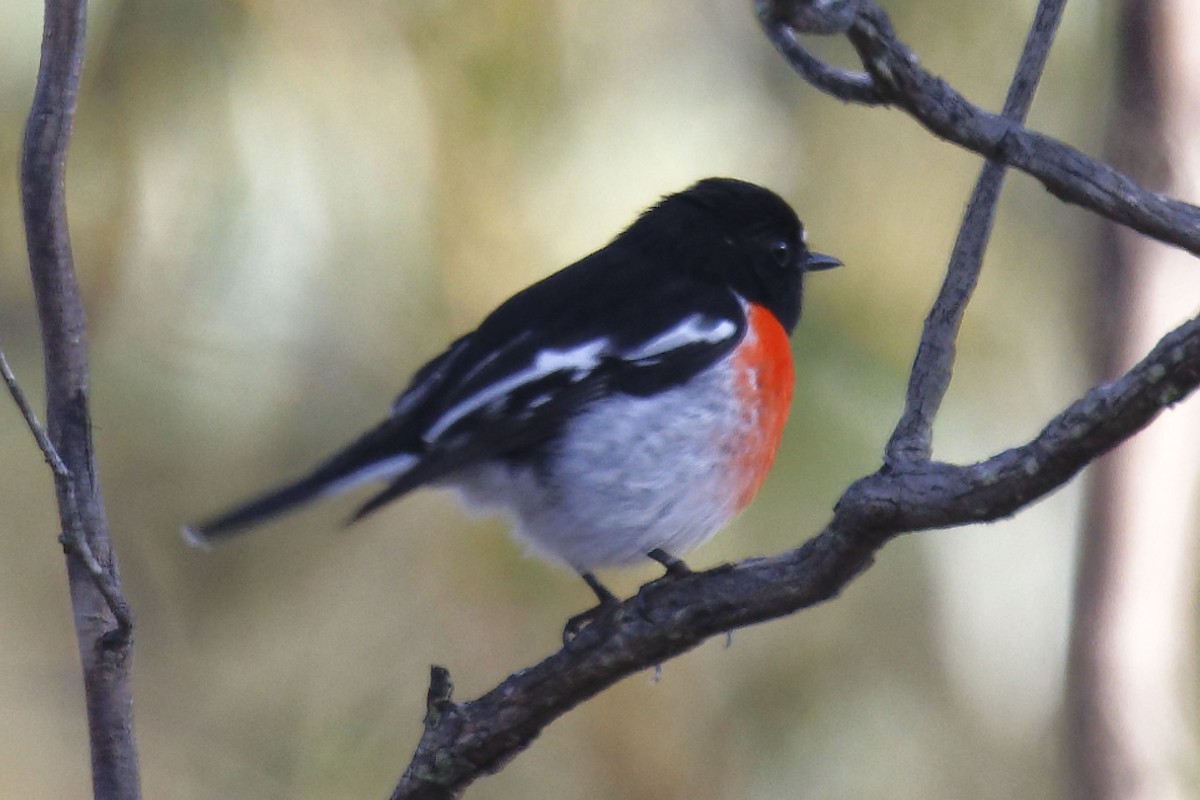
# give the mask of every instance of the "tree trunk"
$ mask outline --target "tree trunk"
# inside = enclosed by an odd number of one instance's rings
[[[1068,704],[1073,795],[1081,800],[1169,800],[1195,797],[1200,789],[1195,729],[1197,560],[1200,555],[1200,403],[1183,403],[1095,465],[1082,540],[1071,648]],[[1126,0],[1120,23],[1119,102],[1111,128],[1110,148],[1114,166],[1154,189],[1188,200],[1200,197],[1200,16],[1195,0]],[[1101,377],[1117,376],[1167,329],[1195,313],[1200,302],[1200,272],[1194,257],[1110,224],[1102,263],[1101,294],[1094,306]]]

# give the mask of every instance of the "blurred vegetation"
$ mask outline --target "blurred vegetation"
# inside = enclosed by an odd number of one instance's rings
[[[907,368],[979,162],[931,137],[900,113],[849,107],[812,91],[770,50],[744,0],[569,2],[431,0],[351,3],[119,0],[93,4],[89,55],[70,163],[69,198],[77,261],[90,313],[97,447],[117,549],[137,621],[136,706],[147,797],[383,797],[399,776],[419,733],[429,663],[447,665],[465,698],[554,649],[563,620],[591,601],[578,579],[524,558],[497,521],[467,519],[444,495],[423,491],[347,532],[340,527],[355,498],[327,503],[211,553],[186,548],[178,525],[296,472],[381,415],[414,369],[511,292],[603,244],[654,198],[710,174],[729,174],[767,184],[796,203],[816,248],[839,255],[849,267],[813,279],[796,348],[801,385],[779,465],[760,498],[731,528],[689,559],[696,567],[794,546],[819,528],[846,483],[873,468],[901,405]],[[835,603],[704,646],[651,675],[632,678],[552,726],[526,755],[470,792],[474,798],[1007,798],[1061,793],[1060,708],[1077,493],[1070,489],[1001,525],[900,539]],[[1096,223],[1014,174],[1006,193],[982,285],[965,323],[958,371],[935,442],[940,458],[974,460],[1026,437],[1083,387],[1082,324]],[[0,715],[0,796],[84,797],[90,782],[79,679],[48,473],[15,411],[0,401]],[[15,188],[20,136],[36,70],[41,4],[0,4],[0,340],[32,395],[40,396],[40,356]],[[978,102],[998,108],[1035,2],[941,5],[894,1],[886,4],[921,59]],[[1111,19],[1104,6],[1080,4],[1068,15],[1030,124],[1096,153],[1107,111]],[[625,592],[655,571],[609,576]],[[847,49],[822,42],[823,52],[850,65]]]

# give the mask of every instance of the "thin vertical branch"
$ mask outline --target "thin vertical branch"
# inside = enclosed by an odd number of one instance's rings
[[[94,461],[89,408],[89,376],[85,317],[71,252],[65,201],[65,167],[84,55],[87,7],[85,0],[46,0],[41,58],[36,88],[25,132],[21,164],[21,190],[31,274],[41,325],[44,351],[49,452],[58,454],[63,470],[55,469],[55,481],[76,633],[82,664],[90,739],[94,797],[106,800],[131,800],[141,796],[133,729],[131,685],[132,623],[121,589]]]
[[[927,460],[931,457],[933,422],[950,383],[956,351],[956,339],[966,307],[977,284],[1007,166],[999,161],[989,160],[983,166],[958,234],[941,290],[926,320],[910,378],[904,411],[886,448],[886,462],[894,467],[904,460]],[[1024,122],[1050,51],[1067,0],[1041,0],[1004,104],[1003,117],[1020,124]]]

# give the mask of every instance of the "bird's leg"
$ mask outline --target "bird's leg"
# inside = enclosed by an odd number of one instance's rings
[[[601,606],[614,604],[619,602],[617,597],[598,580],[593,573],[585,572],[580,574],[582,578],[596,595]]]
[[[647,553],[648,557],[660,563],[666,570],[667,576],[674,578],[681,578],[692,574],[692,570],[680,559],[668,553],[660,548],[655,548]]]
[[[619,605],[619,599],[609,590],[590,572],[579,572],[580,576],[597,596],[599,602],[596,606],[571,617],[564,626],[563,635],[564,644],[568,644],[583,628],[609,609]],[[659,548],[655,548],[647,553],[648,557],[661,564],[666,569],[666,575],[658,580],[669,580],[681,578],[692,574],[690,568],[680,559]]]
[[[590,572],[579,572],[580,576],[596,595],[599,603],[594,607],[571,617],[564,626],[563,635],[564,646],[568,644],[585,626],[592,622],[604,612],[620,604],[619,599],[609,590]]]

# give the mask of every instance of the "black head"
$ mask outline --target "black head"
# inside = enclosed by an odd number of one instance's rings
[[[800,316],[804,272],[831,268],[842,264],[838,259],[808,250],[803,226],[790,206],[780,196],[755,184],[728,178],[708,178],[677,194],[671,195],[643,214],[629,231],[644,246],[663,251],[657,254],[658,260],[685,270],[695,276],[732,287],[739,295],[770,310],[789,333],[795,328]]]

